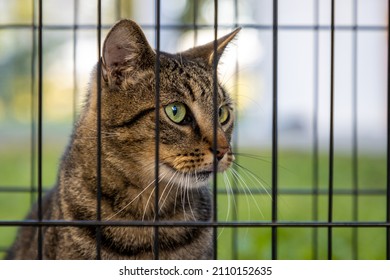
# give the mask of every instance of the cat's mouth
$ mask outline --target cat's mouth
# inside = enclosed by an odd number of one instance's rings
[[[194,170],[180,170],[175,168],[168,163],[163,163],[162,167],[163,166],[164,166],[172,172],[173,176],[178,176],[178,178],[184,176],[188,178],[192,178],[194,183],[195,182],[200,183],[205,182],[210,179],[211,175],[213,174],[213,170],[198,170],[200,171]],[[187,179],[178,179],[178,181],[181,181],[185,183]]]
[[[202,172],[197,172],[191,173],[192,177],[197,181],[207,181],[210,177],[212,173],[213,175],[213,172],[209,171],[200,171]]]

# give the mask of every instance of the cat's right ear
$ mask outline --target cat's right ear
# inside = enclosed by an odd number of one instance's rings
[[[105,81],[107,81],[112,74],[117,76],[119,70],[125,68],[144,69],[148,67],[153,67],[155,63],[155,53],[149,44],[139,25],[130,20],[121,20],[113,26],[107,35],[103,45],[102,66],[102,74]]]

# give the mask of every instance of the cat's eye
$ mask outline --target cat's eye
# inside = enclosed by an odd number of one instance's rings
[[[221,125],[222,125],[226,124],[229,120],[230,116],[230,112],[228,106],[225,105],[225,106],[220,107],[219,110],[219,121]]]
[[[187,115],[187,111],[186,106],[182,103],[178,102],[174,102],[174,103],[169,104],[165,107],[165,111],[167,115],[173,122],[178,123],[178,124],[183,122],[185,119]]]

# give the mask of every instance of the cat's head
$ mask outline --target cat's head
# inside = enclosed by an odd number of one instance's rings
[[[232,164],[233,158],[230,145],[234,123],[233,104],[226,90],[218,82],[217,87],[217,119],[216,136],[214,136],[214,115],[213,96],[214,92],[213,65],[218,61],[226,47],[240,30],[238,29],[217,40],[217,53],[214,54],[214,42],[176,54],[160,53],[160,68],[159,91],[160,96],[159,121],[159,159],[161,180],[192,185],[203,185],[213,172],[213,163],[214,159],[213,146],[218,147],[215,153],[218,163],[218,171],[224,171]],[[156,102],[156,53],[149,45],[140,27],[131,20],[120,20],[109,32],[104,43],[102,57],[102,89],[101,93],[102,107],[103,158],[124,172],[136,173],[139,177],[153,178],[155,162],[156,116],[155,110]],[[96,112],[96,84],[93,80],[91,87],[93,92],[90,102],[91,111]],[[216,145],[212,144],[216,138]]]

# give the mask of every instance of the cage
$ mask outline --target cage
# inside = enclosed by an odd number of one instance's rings
[[[353,0],[347,1],[325,0],[155,0],[21,1],[2,0],[0,4],[4,15],[0,20],[0,144],[0,258],[4,257],[20,226],[88,226],[98,229],[106,223],[100,220],[99,206],[95,221],[67,221],[23,220],[33,203],[41,204],[43,195],[54,184],[60,159],[83,100],[89,73],[101,56],[102,41],[110,27],[120,18],[132,18],[140,24],[156,51],[176,52],[212,40],[238,26],[244,29],[222,60],[219,78],[226,86],[236,103],[236,126],[232,145],[237,154],[234,166],[223,176],[214,176],[210,187],[214,200],[214,217],[208,224],[127,221],[109,223],[114,226],[210,226],[214,228],[214,259],[390,259],[389,109],[389,13],[389,0]],[[97,166],[98,189],[101,166]],[[158,243],[155,250],[158,259]]]

